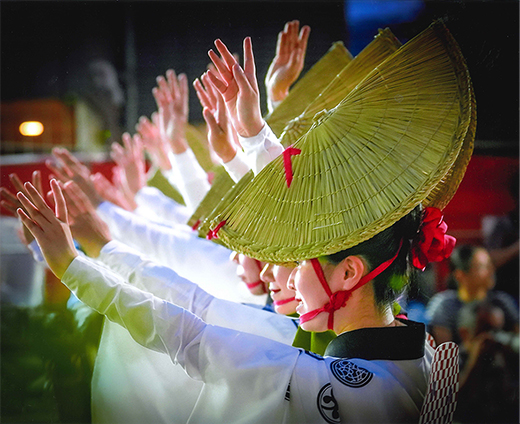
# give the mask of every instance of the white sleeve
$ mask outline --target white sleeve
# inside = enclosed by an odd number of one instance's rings
[[[197,408],[193,422],[283,422],[289,403],[284,399],[294,368],[301,353],[298,349],[256,336],[206,324],[201,320],[186,310],[122,282],[118,276],[101,269],[87,259],[78,256],[73,261],[62,278],[63,282],[84,302],[111,320],[126,328],[134,339],[143,346],[169,355],[173,361],[183,366],[191,377],[204,381],[208,385],[207,396],[202,393],[204,408]]]
[[[256,334],[289,345],[293,342],[297,327],[296,321],[288,317],[238,303],[220,299],[209,294],[190,281],[181,277],[171,269],[148,260],[134,250],[116,241],[112,241],[103,247],[98,259],[131,284],[158,297],[182,307],[193,313],[208,323],[252,334]]]
[[[112,321],[117,323],[127,329],[136,342],[150,349],[168,354],[174,362],[180,363],[193,378],[200,379],[199,368],[199,355],[200,341],[206,324],[194,315],[182,308],[165,301],[125,283],[119,276],[100,266],[88,258],[77,256],[72,262],[62,278],[62,282],[82,301]]]
[[[172,163],[172,169],[164,173],[169,182],[173,185],[178,188],[191,214],[194,212],[200,202],[209,190],[210,186],[206,173],[197,161],[195,156],[191,149],[187,149],[184,153],[178,154],[169,153],[170,162]]]
[[[264,126],[260,132],[255,136],[246,138],[239,136],[239,141],[243,148],[246,158],[247,163],[256,175],[269,163],[283,152],[284,148],[270,128],[265,122]]]
[[[97,259],[129,283],[140,289],[151,293],[155,296],[177,305],[204,319],[209,303],[213,300],[213,296],[201,289],[195,284],[181,277],[170,268],[156,264],[129,247],[116,241],[112,241],[103,247]]]
[[[223,163],[224,168],[228,173],[235,183],[239,181],[251,168],[246,162],[246,157],[243,151],[237,150],[235,157],[230,161],[226,163]]]
[[[138,207],[135,211],[136,214],[164,223],[169,223],[173,222],[181,224],[185,224],[189,219],[191,215],[189,212],[187,207],[178,203],[169,197],[157,188],[148,186],[145,186],[136,193],[135,200],[138,206]]]
[[[265,303],[265,296],[254,296],[250,294],[245,285],[237,276],[235,264],[229,260],[231,252],[227,248],[207,240],[200,238],[186,226],[178,226],[168,227],[148,222],[143,218],[105,201],[97,208],[102,219],[109,225],[112,237],[145,254],[157,263],[173,269],[183,277],[195,283],[211,294],[221,298],[241,302],[248,302],[258,304]]]

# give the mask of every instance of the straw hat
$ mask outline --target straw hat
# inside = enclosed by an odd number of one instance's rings
[[[443,24],[436,22],[398,50],[375,69],[332,110],[323,112],[309,131],[282,155],[274,160],[241,190],[235,190],[236,197],[231,201],[221,203],[212,215],[210,228],[227,247],[266,262],[282,263],[322,256],[346,249],[369,239],[390,226],[423,201],[445,204],[459,184],[464,172],[454,167],[467,164],[474,135],[475,115],[474,97],[467,67],[457,44]],[[463,156],[457,160],[464,144]]]
[[[224,196],[233,186],[235,184],[233,180],[226,171],[222,165],[213,169],[214,174],[211,187],[199,204],[193,214],[186,223],[195,230],[199,229],[200,225],[219,203]],[[198,234],[205,238],[207,234]]]
[[[207,172],[213,169],[215,165],[212,161],[208,146],[208,141],[206,135],[200,130],[192,125],[187,124],[185,134],[187,143],[193,152],[198,162],[203,169]]]
[[[276,135],[279,136],[287,123],[302,112],[307,104],[311,102],[329,83],[352,59],[352,56],[344,46],[342,42],[335,42],[324,56],[310,68],[308,72],[299,80],[294,85],[287,96],[265,119],[268,124]]]
[[[347,64],[313,101],[308,104],[303,112],[287,123],[280,137],[280,141],[284,146],[288,146],[292,144],[308,131],[314,122],[316,114],[323,110],[329,110],[338,105],[350,92],[360,82],[377,66],[396,51],[402,45],[388,28],[378,32],[373,41],[366,46],[351,62]]]
[[[293,87],[290,94],[266,120],[280,127],[290,124],[299,118],[297,117],[288,122],[281,121],[294,115],[294,108],[296,104],[301,110],[308,104],[301,116],[310,115],[314,116],[316,112],[326,106],[330,108],[337,105],[354,87],[359,82],[377,65],[399,48],[401,44],[388,28],[379,32],[374,39],[354,60],[341,41],[334,43],[325,56],[318,61]],[[210,190],[188,222],[189,226],[199,230],[199,236],[205,237],[209,229],[209,223],[204,223],[204,220],[233,185],[230,178],[221,177],[213,183]],[[282,133],[291,136],[296,136],[299,129],[304,127],[299,125],[298,129]],[[321,87],[325,90],[311,102],[311,97]],[[237,186],[231,195],[231,199],[236,196]],[[342,65],[343,67],[335,77],[335,75]],[[253,178],[251,174],[247,179]],[[329,94],[332,90],[333,94]],[[224,184],[221,188],[220,184]]]

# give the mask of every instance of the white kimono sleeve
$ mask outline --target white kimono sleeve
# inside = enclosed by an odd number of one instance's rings
[[[284,149],[282,145],[278,140],[266,122],[260,132],[255,136],[246,138],[239,136],[239,141],[243,148],[246,158],[247,163],[256,175],[269,163],[283,152]]]
[[[73,261],[62,278],[63,282],[84,302],[113,321],[125,327],[137,342],[148,348],[168,354],[173,361],[183,366],[192,378],[199,379],[206,383],[198,403],[203,402],[189,420],[194,423],[220,422],[224,423],[283,422],[288,406],[285,396],[293,370],[301,351],[297,349],[263,338],[207,324],[186,310],[122,282],[118,276],[96,265],[87,258],[78,256]]]
[[[297,328],[297,322],[291,318],[238,303],[225,300],[212,296],[193,283],[181,277],[171,269],[157,264],[145,258],[137,252],[117,242],[113,241],[104,246],[98,259],[131,284],[158,297],[182,307],[188,310],[208,323],[266,337],[288,345],[292,344]]]
[[[172,170],[165,172],[165,176],[171,184],[178,188],[182,196],[191,215],[195,210],[200,202],[209,190],[210,186],[206,173],[198,163],[194,154],[191,149],[187,149],[184,153],[178,154],[174,154],[170,152],[169,156],[172,166]]]
[[[243,176],[244,176],[248,173],[251,168],[246,161],[246,157],[243,151],[237,150],[234,158],[230,161],[226,163],[223,163],[224,168],[236,184]]]
[[[187,207],[176,202],[155,187],[145,186],[138,191],[135,197],[135,200],[138,206],[135,212],[140,215],[159,222],[167,224],[173,222],[179,224],[185,224],[189,219],[191,215]]]
[[[248,302],[258,304],[265,304],[265,296],[255,296],[251,295],[245,285],[238,277],[236,273],[236,265],[229,260],[230,251],[224,247],[210,241],[200,238],[186,226],[174,226],[170,228],[149,222],[108,202],[103,202],[98,208],[98,212],[103,220],[109,225],[112,237],[145,254],[157,263],[173,269],[180,275],[197,284],[210,293],[221,298],[242,302]]]

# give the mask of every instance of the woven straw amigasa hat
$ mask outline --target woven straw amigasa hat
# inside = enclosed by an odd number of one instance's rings
[[[338,41],[334,43],[325,55],[313,65],[305,75],[296,82],[290,90],[287,96],[265,119],[268,124],[276,135],[279,136],[286,125],[290,120],[302,113],[305,108],[334,78],[343,68],[351,62],[353,58],[349,51],[345,48],[343,43]]]
[[[301,114],[295,117],[288,122],[280,136],[280,142],[285,146],[291,145],[307,132],[314,123],[316,114],[324,109],[329,110],[338,105],[350,92],[360,82],[377,66],[397,50],[402,45],[388,28],[379,31],[372,41],[330,81],[328,85],[311,101],[306,103],[306,106]]]
[[[332,110],[323,112],[310,129],[288,149],[248,182],[239,182],[226,196],[211,216],[210,228],[223,244],[234,250],[265,262],[283,263],[331,254],[359,244],[387,228],[404,216],[420,203],[443,208],[458,187],[472,152],[476,117],[474,96],[468,70],[457,43],[442,23],[436,21],[426,30],[400,48],[373,70]]]
[[[375,36],[373,41],[354,58],[344,46],[342,42],[335,42],[326,54],[294,85],[289,94],[265,120],[271,128],[280,135],[281,129],[285,128],[280,142],[290,144],[308,130],[312,124],[315,113],[325,108],[329,109],[337,105],[370,71],[399,48],[401,44],[388,28],[382,30]],[[205,237],[209,229],[209,222],[205,221],[226,194],[235,185],[230,177],[221,169],[216,168],[214,181],[209,191],[187,223],[191,227],[199,232],[199,237]],[[254,176],[251,172],[242,182],[241,187]],[[236,196],[236,187],[232,195]],[[295,116],[302,111],[300,117]]]

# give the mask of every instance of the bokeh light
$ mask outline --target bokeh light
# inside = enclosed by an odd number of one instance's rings
[[[44,130],[44,127],[42,123],[37,121],[26,121],[21,124],[19,128],[20,133],[25,136],[37,136],[42,134]]]

